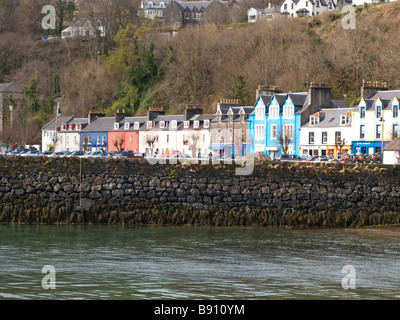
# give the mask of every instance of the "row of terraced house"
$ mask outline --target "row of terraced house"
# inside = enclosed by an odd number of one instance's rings
[[[191,156],[206,155],[242,155],[262,153],[274,158],[279,154],[332,156],[337,158],[347,154],[370,154],[382,152],[387,143],[398,137],[400,121],[399,108],[400,90],[389,90],[385,82],[363,82],[361,93],[361,102],[355,107],[351,107],[343,100],[331,98],[331,87],[323,83],[311,83],[307,91],[282,93],[278,88],[269,86],[258,86],[255,104],[251,106],[242,106],[237,100],[229,99],[220,100],[214,114],[204,114],[199,106],[187,106],[183,115],[165,115],[161,109],[150,109],[145,117],[133,117],[120,111],[114,117],[107,117],[103,114],[90,113],[87,118],[78,118],[74,116],[62,116],[52,121],[43,128],[42,137],[43,150],[68,151],[80,150],[85,151],[103,150],[107,152],[113,151],[130,150],[136,153],[167,155],[179,153]]]

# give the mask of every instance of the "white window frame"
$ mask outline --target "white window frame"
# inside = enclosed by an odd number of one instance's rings
[[[293,140],[293,125],[291,124],[286,124],[284,125],[283,126],[283,135],[284,139],[286,136],[286,132],[289,131],[289,139]]]
[[[265,131],[264,125],[256,125],[255,127],[256,131],[255,134],[256,132],[255,139],[258,140],[262,140],[264,139],[264,135]]]
[[[210,120],[204,120],[204,128],[209,128],[210,126]]]
[[[160,128],[163,129],[165,128],[165,121],[160,121]]]
[[[114,123],[114,130],[118,130],[119,128],[119,123]]]
[[[127,130],[130,128],[130,123],[128,122],[127,121],[124,125],[124,129]]]
[[[194,120],[193,128],[195,128],[195,129],[199,128],[199,122],[197,119],[195,122]]]
[[[135,130],[139,130],[139,122],[135,122],[134,124],[134,128]]]
[[[190,127],[190,121],[184,121],[184,128],[187,129]]]
[[[152,121],[148,121],[147,123],[147,127],[148,129],[152,129],[153,125],[152,127],[153,124]]]
[[[269,119],[279,119],[279,105],[275,106],[271,106],[269,112],[270,110],[269,115]]]
[[[171,127],[172,129],[176,129],[177,127],[177,120],[172,120],[171,123]]]
[[[277,126],[276,124],[272,124],[271,127],[271,140],[276,140],[277,138]]]

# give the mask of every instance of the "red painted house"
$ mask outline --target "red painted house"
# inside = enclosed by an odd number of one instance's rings
[[[147,117],[127,117],[123,114],[117,114],[115,117],[115,121],[112,129],[108,130],[108,152],[114,151],[119,153],[124,150],[134,151],[132,153],[139,153],[139,130],[142,125],[147,122]]]

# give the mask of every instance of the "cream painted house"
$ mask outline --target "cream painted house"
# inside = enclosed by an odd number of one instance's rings
[[[400,90],[394,90],[392,91],[378,91],[369,98],[362,98],[360,103],[356,109],[352,112],[353,122],[353,130],[352,134],[353,138],[352,146],[352,150],[354,154],[360,153],[365,154],[381,153],[386,144],[393,139],[399,136],[400,115],[399,114],[399,104]]]

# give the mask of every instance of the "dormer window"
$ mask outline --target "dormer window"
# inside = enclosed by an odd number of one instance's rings
[[[130,128],[130,123],[128,122],[126,122],[124,126],[124,129],[127,130]]]
[[[190,125],[190,121],[184,121],[184,128],[187,129],[188,129]]]
[[[163,8],[164,8],[165,4],[164,2],[160,2],[160,7]]]
[[[152,8],[153,6],[153,2],[150,1],[148,4],[148,7]]]
[[[147,127],[148,129],[152,129],[152,121],[148,121],[147,123]]]
[[[319,123],[319,117],[317,116],[310,116],[310,125],[315,125]]]
[[[210,124],[210,120],[204,120],[204,128],[209,128]]]
[[[118,130],[119,128],[119,123],[114,123],[114,130]]]
[[[172,120],[171,123],[171,128],[176,129],[177,127],[177,120]]]
[[[160,121],[160,128],[163,129],[165,128],[165,121]]]
[[[135,122],[134,124],[134,128],[135,130],[139,130],[139,122]]]
[[[193,127],[195,128],[199,128],[199,121],[194,121],[194,123]]]

